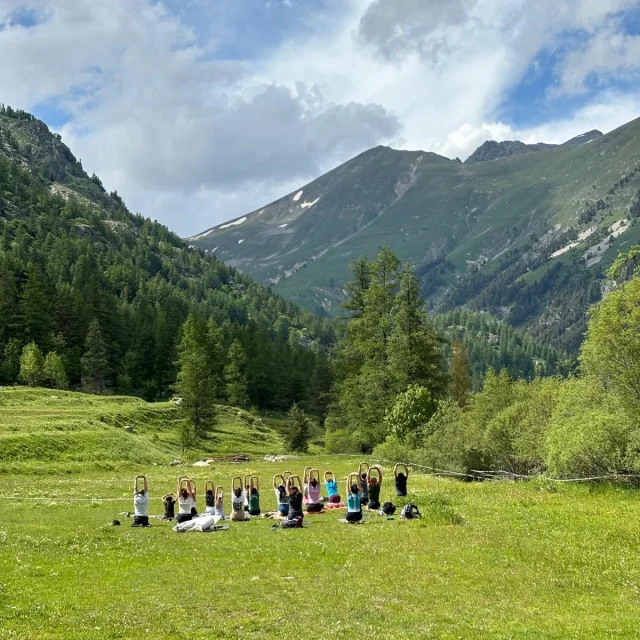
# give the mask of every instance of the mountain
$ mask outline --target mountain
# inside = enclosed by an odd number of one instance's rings
[[[190,244],[216,256],[310,309],[339,315],[350,262],[362,255],[373,256],[381,245],[389,245],[401,259],[414,261],[423,283],[423,292],[432,310],[449,310],[461,305],[489,312],[565,350],[576,352],[583,335],[588,304],[598,300],[608,285],[602,272],[620,249],[640,240],[640,229],[629,214],[640,189],[640,118],[604,136],[595,131],[561,145],[496,159],[490,162],[461,163],[424,151],[397,151],[383,146],[371,149],[275,202],[190,238]]]
[[[62,140],[32,115],[0,105],[0,384],[18,382],[22,349],[34,341],[42,353],[57,352],[72,388],[83,384],[88,363],[98,371],[105,387],[127,393],[134,391],[149,399],[171,393],[176,379],[177,350],[185,320],[192,313],[206,338],[218,386],[217,397],[224,402],[226,390],[223,371],[234,343],[236,384],[246,384],[247,404],[266,408],[287,409],[293,401],[310,401],[311,382],[322,354],[334,341],[332,323],[300,308],[213,257],[193,249],[164,226],[129,211],[117,192],[107,193],[97,175],[90,178]]]

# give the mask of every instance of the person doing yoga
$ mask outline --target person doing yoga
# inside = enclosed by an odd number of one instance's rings
[[[172,521],[175,519],[175,513],[176,495],[172,493],[168,493],[162,498],[165,511],[161,519]]]
[[[250,478],[250,490],[248,502],[249,509],[249,514],[252,516],[259,516],[261,512],[260,507],[259,479],[259,478],[253,474]]]
[[[288,494],[289,510],[287,518],[291,521],[299,519],[300,523],[305,518],[302,509],[302,503],[303,497],[300,485],[300,480],[298,476],[293,475],[289,477],[287,485],[288,487]]]
[[[178,486],[177,493],[178,497],[177,501],[178,505],[178,513],[176,519],[178,524],[189,521],[193,519],[194,497],[191,481],[188,477],[183,476],[178,479]]]
[[[380,467],[376,465],[369,468],[368,475],[368,483],[369,501],[367,506],[371,510],[378,510],[380,507],[380,496],[382,481],[382,472]]]
[[[359,470],[358,470],[361,501],[362,503],[367,504],[369,499],[368,494],[368,476],[369,464],[366,462],[361,462],[359,465]]]
[[[283,518],[287,517],[289,510],[288,497],[285,480],[282,474],[276,474],[273,478],[273,487],[277,502],[278,515]]]
[[[359,483],[359,474],[352,473],[347,477],[346,488],[348,497],[347,500],[347,507],[346,520],[350,523],[356,523],[361,521],[363,516],[362,513]]]
[[[338,491],[337,481],[334,475],[331,471],[325,471],[325,487],[327,492],[328,498],[328,502],[333,504],[337,504],[341,503],[341,498]]]
[[[143,475],[138,475],[134,481],[134,517],[132,526],[137,527],[148,527],[149,526],[148,510],[149,498],[147,478]],[[138,481],[142,481],[142,486],[141,488]]]
[[[242,521],[249,520],[250,518],[248,511],[245,511],[245,494],[244,496],[242,477],[237,476],[232,479],[232,502],[231,521],[237,522]]]
[[[394,468],[395,485],[396,493],[397,497],[405,497],[407,494],[407,484],[408,480],[409,470],[407,466],[401,463],[397,463]]]
[[[309,471],[307,491],[307,513],[317,513],[322,511],[324,507],[321,501],[321,492],[320,475],[318,469],[312,469]]]
[[[215,487],[213,481],[209,480],[205,482],[205,515],[215,515],[215,506],[216,502]]]

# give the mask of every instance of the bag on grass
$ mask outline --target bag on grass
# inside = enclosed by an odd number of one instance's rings
[[[382,505],[381,512],[385,515],[392,515],[394,514],[396,510],[396,506],[391,502],[386,502]]]
[[[281,528],[299,528],[303,527],[303,518],[297,517],[290,520],[286,520],[281,523]]]
[[[418,508],[415,504],[408,504],[403,507],[400,516],[403,519],[413,519],[422,518]]]

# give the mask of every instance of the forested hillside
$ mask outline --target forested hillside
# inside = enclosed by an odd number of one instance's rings
[[[90,178],[68,148],[44,124],[26,113],[2,107],[0,118],[0,383],[13,383],[31,369],[35,377],[27,382],[139,393],[149,399],[172,392],[183,324],[190,313],[209,333],[214,332],[221,383],[218,396],[223,400],[238,385],[247,405],[285,409],[294,401],[313,402],[311,386],[319,359],[325,365],[323,353],[334,341],[331,323],[299,308],[214,258],[191,248],[163,225],[129,212],[117,193],[106,193],[97,175]],[[41,363],[47,353],[55,357]]]
[[[459,308],[453,311],[433,316],[434,326],[445,339],[444,350],[446,359],[451,361],[453,345],[457,339],[462,342],[469,356],[469,369],[475,391],[481,389],[487,372],[489,368],[496,370],[506,369],[513,379],[530,379],[536,376],[566,375],[578,364],[564,352],[540,341],[485,312],[477,312]]]

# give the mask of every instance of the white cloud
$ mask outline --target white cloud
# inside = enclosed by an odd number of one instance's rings
[[[322,172],[377,143],[389,143],[406,148],[421,148],[464,158],[487,138],[562,141],[592,127],[606,130],[640,114],[639,96],[601,92],[590,103],[561,119],[529,130],[513,129],[495,116],[507,91],[520,81],[539,51],[565,45],[564,32],[582,30],[587,42],[570,51],[559,70],[559,86],[576,93],[592,75],[628,74],[638,59],[637,39],[625,35],[616,12],[637,4],[637,0],[355,0],[333,5],[329,14],[317,13],[258,61],[219,59],[211,24],[197,31],[183,23],[188,7],[177,14],[150,0],[3,0],[0,10],[0,59],[13,62],[0,65],[0,95],[4,102],[25,108],[61,95],[73,117],[61,133],[88,170],[98,172],[109,189],[117,189],[132,207],[188,235],[241,215],[291,191]],[[40,23],[30,29],[7,23],[7,15],[25,4],[40,13]],[[208,2],[197,2],[204,24]],[[271,11],[290,11],[272,0]]]

